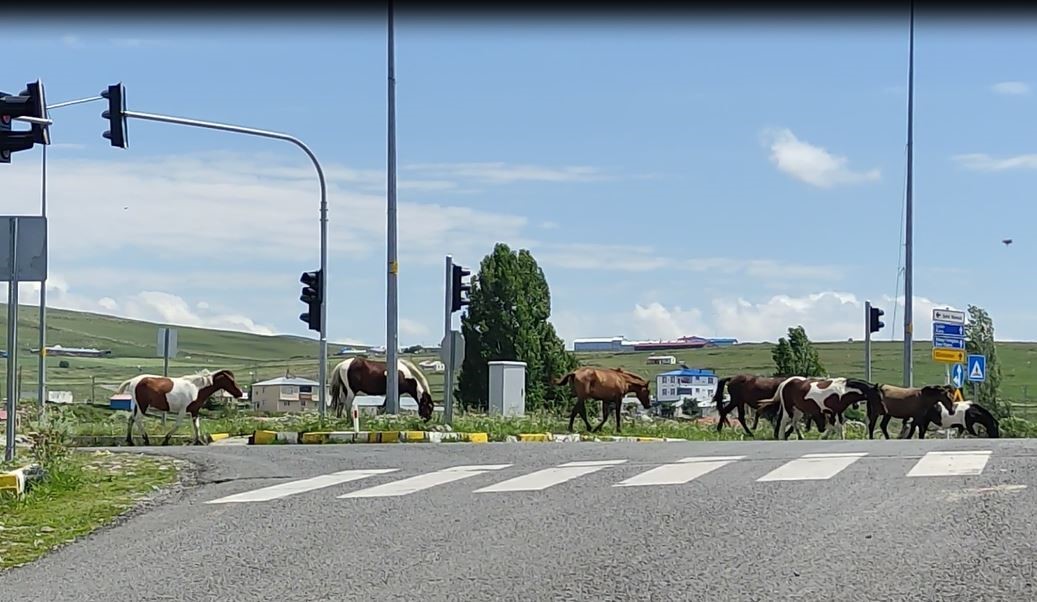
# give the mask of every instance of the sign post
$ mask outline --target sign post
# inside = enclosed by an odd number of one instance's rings
[[[1,216],[0,221],[0,270],[4,279],[8,283],[7,324],[7,404],[5,462],[14,460],[17,413],[16,404],[18,397],[18,357],[17,320],[19,304],[18,295],[20,282],[46,282],[48,263],[46,231],[46,218],[42,216]]]
[[[979,354],[970,354],[968,357],[967,380],[973,384],[973,401],[976,401],[978,394],[978,383],[986,381],[986,359],[985,355]]]
[[[177,330],[166,327],[162,327],[158,329],[157,348],[157,355],[163,358],[163,376],[168,377],[169,359],[176,356],[177,350]],[[167,412],[162,412],[162,424],[166,425]]]
[[[952,384],[951,369],[951,364],[962,364],[965,360],[965,312],[947,309],[932,309],[933,330],[932,335],[932,359],[936,362],[945,364],[946,377],[945,384]]]
[[[871,306],[870,301],[866,301],[864,314],[865,318],[865,379],[867,382],[871,382],[871,376],[872,372],[871,367],[872,362],[871,347],[871,321],[870,317],[871,311]]]

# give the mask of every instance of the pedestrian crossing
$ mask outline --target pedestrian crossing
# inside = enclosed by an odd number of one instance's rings
[[[550,467],[526,471],[516,475],[510,473],[524,468],[510,464],[488,464],[451,466],[399,478],[400,468],[350,469],[269,486],[209,500],[207,504],[253,503],[270,501],[365,480],[388,477],[395,479],[345,492],[336,492],[337,499],[388,498],[412,495],[478,477],[502,475],[502,480],[470,490],[474,494],[540,492],[556,487],[574,486],[578,480],[626,468],[636,468],[640,471],[625,478],[607,477],[613,488],[647,487],[670,487],[686,485],[700,479],[744,479],[747,474],[756,483],[819,481],[851,477],[846,475],[854,465],[870,455],[865,452],[846,453],[810,453],[791,459],[763,459],[747,464],[752,458],[745,456],[691,456],[647,468],[641,463],[633,464],[624,459],[573,461]],[[913,465],[903,476],[910,478],[964,477],[982,475],[993,452],[985,451],[930,451],[919,457],[906,458],[872,455],[872,459],[887,461],[913,459]],[[730,473],[731,468],[741,465],[746,469]]]

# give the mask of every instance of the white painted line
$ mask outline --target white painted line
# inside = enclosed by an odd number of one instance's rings
[[[607,467],[624,463],[627,460],[606,460],[604,461],[583,461],[566,463],[555,467],[541,470],[514,478],[476,490],[474,493],[517,491],[536,491],[569,481],[578,477],[599,471]]]
[[[790,461],[759,478],[757,482],[780,481],[813,480],[825,480],[831,478],[867,454],[863,453],[821,453],[817,454],[806,454],[800,458]]]
[[[393,472],[399,469],[368,469],[364,470],[348,470],[280,484],[241,493],[205,502],[211,504],[267,501],[347,482],[358,480],[372,476]]]
[[[452,467],[352,492],[338,497],[342,499],[376,497],[391,497],[407,495],[439,485],[475,476],[490,471],[499,470],[507,467],[511,464],[500,464],[498,465],[468,465]]]
[[[907,475],[909,477],[953,476],[964,476],[981,474],[991,455],[992,451],[960,451],[956,452],[929,452],[917,462]]]
[[[694,479],[709,473],[725,465],[743,458],[745,456],[715,456],[713,457],[690,457],[681,459],[677,463],[665,464],[641,473],[614,485],[616,487],[681,484],[687,483]]]

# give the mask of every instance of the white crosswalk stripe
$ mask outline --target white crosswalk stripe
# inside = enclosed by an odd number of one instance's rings
[[[829,453],[807,454],[797,459],[788,462],[756,480],[760,482],[779,481],[814,480],[823,480],[831,478],[867,454],[863,453]]]
[[[599,461],[585,461],[571,462],[552,468],[545,469],[517,477],[489,486],[478,489],[473,493],[503,492],[510,491],[537,491],[572,480],[578,477],[596,472],[610,466],[621,464],[627,460],[601,460]]]
[[[684,458],[675,463],[662,465],[638,474],[612,486],[616,487],[644,486],[657,485],[683,484],[709,473],[727,464],[744,458],[744,456],[714,456],[712,457],[692,457]]]
[[[509,467],[509,463],[498,465],[469,465],[452,467],[352,492],[338,497],[343,499],[354,498],[383,497],[390,497],[406,495],[420,491],[439,485],[475,476],[490,471],[498,470]]]
[[[933,451],[925,454],[913,467],[908,473],[907,477],[960,476],[980,475],[991,456],[991,451]]]
[[[393,472],[399,469],[384,469],[347,470],[306,479],[288,482],[241,493],[205,502],[211,504],[267,501],[347,482],[358,480],[372,476]]]

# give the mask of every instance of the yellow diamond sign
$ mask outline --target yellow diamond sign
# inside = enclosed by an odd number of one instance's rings
[[[943,348],[932,348],[932,359],[937,362],[946,363],[964,363],[965,358],[965,354],[964,350],[949,349]]]

